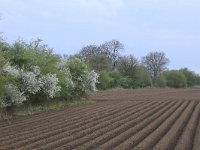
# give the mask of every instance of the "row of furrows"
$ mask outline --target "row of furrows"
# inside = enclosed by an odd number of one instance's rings
[[[137,150],[137,149],[140,150],[140,149],[144,150],[148,150],[153,148],[160,140],[171,128],[176,121],[182,114],[185,110],[186,107],[192,107],[188,105],[189,106],[184,105],[187,103],[189,104],[186,100],[185,104],[178,108],[177,109],[173,114],[172,114],[165,120],[159,125],[161,126],[159,126],[153,130],[150,134],[148,133],[145,138],[140,141],[140,143],[137,143],[135,147],[134,145],[134,149]],[[150,127],[151,129],[151,124]],[[147,128],[149,128],[148,126]]]
[[[31,115],[31,117],[29,116],[18,117],[18,118],[10,120],[9,119],[3,120],[0,121],[0,127],[3,128],[1,127],[6,127],[13,124],[17,125],[18,123],[25,122],[23,123],[31,121],[30,123],[34,120],[40,119],[44,117],[44,118],[53,117],[54,117],[55,114],[56,116],[62,114],[64,111],[64,113],[69,112],[69,113],[75,111],[77,112],[84,107],[86,110],[92,106],[93,108],[103,106],[104,104],[104,106],[107,104],[103,103],[94,103],[96,104],[92,104],[80,106],[76,107],[76,106],[68,108],[62,108],[61,110],[49,111],[41,113],[39,113]]]
[[[116,106],[112,107],[115,111],[115,113],[105,115],[105,113],[98,119],[99,118],[94,118],[89,122],[85,122],[84,124],[84,118],[79,121],[79,123],[70,126],[66,126],[64,129],[50,130],[49,132],[39,135],[34,136],[28,139],[27,138],[23,140],[15,141],[11,141],[7,147],[8,149],[11,148],[21,148],[28,145],[31,149],[35,148],[38,146],[46,145],[48,148],[48,145],[57,145],[55,144],[56,142],[60,143],[65,144],[67,139],[68,143],[72,141],[76,138],[80,138],[85,136],[86,134],[91,133],[105,127],[113,122],[117,122],[117,121],[127,117],[127,118],[134,115],[135,114],[142,114],[139,112],[149,108],[150,107],[151,109],[159,104],[155,102],[150,102],[146,104],[143,103],[139,104],[135,104],[135,103],[129,107],[123,107],[119,110],[120,109],[115,109]],[[18,138],[14,139],[17,140],[17,139]]]
[[[102,137],[98,136],[97,138],[90,138],[90,139],[83,137],[82,139],[82,143],[80,139],[77,140],[62,146],[63,149],[77,149],[84,150],[93,149],[97,147],[100,149],[114,149],[127,150],[131,149],[140,150],[138,149],[146,150],[150,149],[161,150],[173,150],[171,149],[179,150],[198,149],[199,147],[198,139],[200,135],[195,135],[196,133],[200,134],[197,128],[199,123],[200,115],[200,103],[196,101],[185,101],[184,104],[182,100],[175,104],[177,105],[170,105],[174,107],[169,107],[164,111],[160,110],[162,115],[156,117],[152,121],[149,117],[142,122],[133,127],[127,129],[118,134],[105,139],[103,142]],[[112,131],[105,133],[108,135],[112,135],[113,131]],[[147,120],[150,120],[153,122],[148,122]],[[194,142],[196,137],[197,142]],[[146,120],[148,123],[148,125],[146,124]],[[106,136],[105,134],[101,136]]]
[[[124,148],[123,145],[124,147],[123,143],[127,144],[128,147],[133,146],[134,143],[126,143],[130,141],[129,138],[133,137],[133,135],[139,134],[143,129],[156,120],[158,119],[156,118],[162,118],[167,111],[171,109],[173,109],[169,112],[171,113],[180,106],[182,102],[173,102],[169,104],[164,106],[162,109],[159,109],[151,115],[146,118],[141,120],[141,121],[134,125],[129,127],[130,128],[124,128],[126,129],[122,131],[124,132],[120,132],[120,134],[117,134],[113,136],[104,143],[100,143],[97,145],[95,145],[101,148],[99,149],[103,149],[107,150],[112,149],[116,147],[119,147]],[[84,149],[91,149],[95,146],[91,147],[91,145],[89,148],[87,147]],[[138,140],[137,138],[135,142],[138,142]],[[138,137],[141,139],[142,136]],[[122,145],[119,144],[121,144],[122,142]]]
[[[113,116],[111,115],[120,115],[119,111],[120,113],[122,111],[126,112],[126,110],[130,110],[133,108],[140,107],[143,105],[149,105],[142,102],[140,103],[134,103],[131,105],[130,106],[128,102],[126,105],[121,105],[124,106],[120,108],[120,106],[114,107],[114,105],[112,109],[110,108],[107,112],[105,111],[101,113],[95,117],[87,119],[85,119],[89,117],[78,119],[80,120],[78,122],[74,122],[74,124],[71,123],[73,122],[69,122],[69,124],[64,124],[63,128],[58,128],[58,122],[52,125],[52,126],[46,133],[41,129],[43,133],[44,134],[34,134],[35,136],[34,135],[33,137],[33,133],[29,135],[25,135],[18,136],[16,135],[13,139],[6,141],[2,142],[1,140],[1,145],[6,145],[11,144],[12,146],[12,143],[16,142],[18,142],[14,144],[16,148],[18,145],[18,147],[24,144],[33,143],[38,141],[36,140],[41,140],[41,139],[56,135],[60,133],[68,132],[68,134],[71,134],[72,130],[73,132],[78,131],[83,129],[81,128],[80,130],[79,128],[87,125],[88,124],[92,124],[92,125],[96,123],[97,124],[104,121],[104,120],[109,119]],[[55,130],[52,130],[52,128],[55,128]],[[152,102],[147,102],[150,103],[154,103]],[[63,123],[59,125],[61,125],[64,123],[62,122]],[[29,136],[29,139],[28,137]],[[23,141],[24,140],[26,141]]]
[[[1,140],[0,145],[4,144],[3,141],[6,141],[12,139],[16,139],[14,138],[20,139],[19,137],[26,135],[33,136],[35,133],[36,135],[38,134],[47,132],[49,130],[53,130],[64,127],[78,125],[78,123],[83,123],[81,124],[97,119],[97,117],[104,117],[107,115],[117,112],[118,109],[123,109],[131,107],[127,103],[119,105],[116,108],[116,110],[113,110],[113,106],[115,105],[110,105],[106,107],[106,106],[94,109],[93,110],[92,108],[93,112],[87,113],[79,112],[79,114],[83,113],[82,117],[79,116],[78,119],[76,116],[69,119],[66,119],[61,116],[54,119],[55,120],[51,120],[52,122],[51,124],[49,121],[43,122],[45,123],[39,122],[40,123],[36,122],[40,125],[38,126],[33,126],[32,128],[28,128],[28,127],[21,130],[21,128],[17,128],[14,126],[12,126],[16,129],[6,136],[2,136],[0,139]],[[140,103],[134,104],[137,105],[135,106],[140,105]],[[68,115],[70,114],[66,114],[64,115]],[[79,115],[76,113],[75,113],[75,114]],[[2,131],[1,134],[3,134]]]
[[[146,108],[141,108],[139,112],[134,115],[130,115],[129,117],[123,116],[121,117],[113,123],[108,121],[106,124],[103,122],[102,121],[103,128],[101,125],[99,128],[95,129],[95,127],[88,128],[86,131],[83,131],[74,135],[68,136],[70,137],[65,137],[61,140],[53,142],[48,145],[46,145],[41,149],[50,149],[55,148],[58,146],[63,146],[57,148],[59,149],[63,147],[71,149],[72,148],[77,148],[77,147],[82,145],[85,143],[89,142],[94,139],[99,138],[99,139],[98,143],[94,143],[95,148],[97,144],[99,143],[105,142],[117,135],[121,133],[125,130],[137,124],[145,119],[149,117],[161,109],[171,104],[169,103],[171,102],[160,102],[155,105],[157,106],[149,106]]]
[[[135,96],[133,97],[138,97],[138,96],[143,98],[147,96],[149,97],[150,96],[162,95],[166,95],[167,93],[167,95],[175,93],[177,96],[177,93],[183,93],[187,91],[188,91],[188,89],[184,90],[186,89],[177,90],[171,89],[173,90],[166,90],[166,88],[163,92],[163,90],[157,91],[159,90],[154,91],[150,90],[152,91],[142,91],[142,93],[138,91],[134,92],[135,91],[131,91],[125,92],[126,91],[121,92],[121,93],[127,97],[130,95],[131,97]],[[110,98],[117,99],[113,97],[113,93],[112,92],[110,93],[100,93],[89,96],[91,97],[89,98],[102,99],[102,100],[105,99],[109,100]],[[192,91],[200,91],[196,89],[192,89],[194,90],[189,90]],[[118,92],[120,93],[120,91]]]
[[[0,149],[36,149],[40,148],[44,150],[53,149],[72,149],[89,150],[97,148],[98,149],[106,149],[104,150],[115,149],[126,150],[130,149],[143,150],[153,149],[158,150],[183,150],[192,149],[197,150],[199,145],[200,129],[199,118],[200,120],[200,103],[196,101],[181,101],[156,101],[128,102],[112,105],[102,108],[91,109],[91,113],[96,113],[99,115],[87,116],[83,115],[83,117],[78,119],[72,117],[70,121],[58,120],[61,121],[51,124],[49,128],[45,128],[42,126],[26,132],[18,133],[9,139],[9,136],[2,141],[0,141]],[[107,111],[100,113],[103,110]]]
[[[182,134],[177,142],[176,147],[175,145],[175,150],[186,150],[193,149],[195,134],[197,130],[197,126],[199,121],[200,113],[200,103],[198,103],[200,102],[196,103],[196,107],[193,111],[190,117],[188,118],[190,118],[182,133]]]
[[[154,143],[154,142],[158,142],[159,139],[157,138],[162,136],[158,133],[157,129],[163,125],[167,125],[162,123],[164,122],[170,118],[174,118],[170,121],[173,121],[179,117],[185,109],[189,103],[190,102],[186,102],[180,107],[175,107],[171,108],[165,112],[162,116],[159,117],[155,120],[149,124],[139,132],[136,132],[138,133],[132,135],[127,139],[119,145],[118,146],[120,149],[125,150],[130,149],[135,147],[135,149],[139,149],[141,146],[141,141],[142,141],[149,136],[151,136],[152,143],[147,146],[147,149],[151,149]],[[162,130],[163,133],[167,132],[166,128],[165,130]],[[152,137],[151,134],[154,134],[155,137]],[[156,138],[155,133],[157,133],[158,134]],[[156,139],[157,141],[154,140]],[[139,144],[138,146],[136,145]],[[169,123],[168,125],[170,125]],[[143,148],[144,150],[144,147]]]
[[[171,116],[167,119],[158,127],[150,134],[145,136],[145,139],[141,139],[141,140],[137,146],[132,147],[133,149],[138,150],[147,150],[151,149],[160,150],[173,150],[171,149],[180,150],[188,150],[193,148],[195,136],[200,115],[199,112],[200,108],[200,104],[199,102],[191,101],[189,105],[184,109],[180,110],[178,110]]]
[[[83,113],[84,110],[87,114],[88,113],[91,111],[91,112],[96,109],[106,108],[104,106],[113,105],[112,103],[99,103],[92,106],[93,105],[87,105],[79,107],[69,108],[71,109],[65,109],[57,111],[52,111],[39,114],[33,115],[30,117],[29,118],[25,117],[20,119],[20,118],[15,120],[9,121],[3,121],[4,123],[4,125],[0,125],[0,132],[5,130],[13,126],[15,127],[25,125],[35,123],[38,121],[44,121],[44,122],[48,120],[50,121],[56,118],[64,116],[64,117],[69,118],[76,116],[77,117],[80,113],[80,109]],[[69,115],[66,115],[67,114]]]
[[[181,115],[174,123],[171,127],[169,131],[161,138],[153,148],[153,149],[157,150],[161,149],[165,150],[174,149],[175,145],[176,147],[177,142],[180,137],[180,136],[188,122],[194,110],[196,105],[195,106],[195,101],[192,101],[189,106],[185,109],[183,113],[181,113]]]
[[[7,136],[9,136],[10,139],[10,134],[16,135],[16,133],[28,132],[32,131],[31,130],[35,131],[35,129],[43,127],[49,127],[49,125],[51,125],[57,122],[63,121],[71,123],[73,120],[74,122],[80,120],[80,118],[85,117],[83,116],[90,118],[94,117],[96,113],[102,112],[110,110],[113,111],[113,109],[112,109],[115,104],[111,104],[107,103],[104,105],[97,106],[91,107],[93,106],[87,107],[82,107],[82,109],[76,110],[71,110],[71,112],[65,111],[60,112],[50,115],[44,117],[42,116],[38,119],[34,119],[27,121],[22,121],[18,123],[13,122],[12,124],[5,127],[1,127],[0,130],[0,140],[2,140]],[[120,103],[118,108],[128,105],[125,103]],[[31,123],[31,127],[30,125]],[[41,123],[38,123],[39,122]]]
[[[195,131],[194,129],[195,134],[193,138],[194,138],[193,141],[193,145],[192,146],[193,148],[191,149],[195,150],[199,150],[200,146],[200,114],[197,119],[198,121],[197,126]]]
[[[193,101],[182,101],[171,107],[162,112],[163,114],[153,120],[150,119],[151,117],[138,124],[135,126],[125,130],[120,134],[116,136],[113,136],[109,139],[107,139],[102,143],[95,139],[78,147],[77,148],[82,150],[87,149],[94,149],[96,146],[100,149],[116,149],[125,150],[134,149],[138,150],[140,149],[144,150],[153,149],[172,150],[170,149],[183,150],[192,149],[194,143],[194,139],[200,115],[199,113],[200,107],[200,103]],[[147,124],[145,123],[148,119],[152,121]],[[70,149],[69,145],[68,147],[63,148],[66,149]],[[109,134],[111,133],[106,133]]]

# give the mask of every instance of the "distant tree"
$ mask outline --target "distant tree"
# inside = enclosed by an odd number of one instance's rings
[[[90,68],[98,72],[102,71],[103,70],[110,71],[112,66],[111,65],[111,60],[103,54],[97,54],[99,55],[95,55],[93,56],[88,58],[86,62]]]
[[[112,77],[113,80],[112,85],[113,88],[119,86],[120,77],[121,78],[124,76],[116,69],[114,70],[113,70],[109,72],[109,76]]]
[[[92,57],[97,55],[100,54],[101,54],[101,48],[100,50],[99,46],[95,45],[87,45],[89,46],[84,46],[76,56],[80,59],[84,61],[86,61]]]
[[[84,47],[83,47],[79,53],[75,55],[77,57],[86,62],[90,67],[92,69],[99,72],[103,70],[110,70],[111,66],[111,60],[108,56],[106,52],[98,46],[94,45],[89,45]]]
[[[136,74],[136,70],[138,65],[138,61],[137,58],[136,58],[132,55],[128,55],[130,56],[123,56],[119,57],[117,64],[117,68],[121,74],[125,75],[126,76],[132,77]]]
[[[155,83],[157,77],[158,78],[160,75],[167,67],[166,67],[169,62],[169,61],[168,57],[167,59],[164,52],[151,52],[146,56],[142,58],[142,63],[147,69],[152,79],[153,83]]]
[[[166,77],[167,86],[177,88],[183,88],[187,86],[187,80],[183,72],[176,70],[170,70],[172,71],[168,71],[164,73],[165,79]]]
[[[198,85],[199,83],[199,75],[192,71],[187,68],[182,68],[184,69],[180,69],[180,70],[185,76],[187,80],[187,86],[190,87],[195,86],[193,85]]]
[[[119,52],[123,50],[124,49],[124,45],[120,42],[117,40],[113,40],[106,42],[100,46],[100,47],[112,61],[112,68],[114,69],[116,68],[116,64],[119,56]]]
[[[163,87],[161,88],[166,87],[166,80],[163,74],[161,74],[155,78],[154,81],[153,85],[156,87]]]
[[[149,74],[147,69],[141,65],[138,65],[136,71],[136,75],[135,76],[137,87],[143,87],[152,86],[151,78]]]

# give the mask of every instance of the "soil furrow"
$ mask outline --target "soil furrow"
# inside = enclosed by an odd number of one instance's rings
[[[12,127],[14,126],[16,128],[18,127],[19,130],[24,129],[24,127],[26,127],[28,131],[31,127],[32,126],[27,126],[27,124],[30,124],[35,125],[33,124],[40,125],[36,123],[38,122],[36,121],[39,121],[41,123],[45,122],[44,123],[48,121],[49,122],[53,121],[55,118],[63,119],[63,118],[67,119],[71,119],[73,117],[77,118],[77,115],[80,119],[80,116],[78,115],[83,114],[84,114],[84,112],[89,114],[90,110],[92,113],[95,109],[97,113],[98,112],[102,109],[105,110],[109,108],[113,108],[111,107],[115,105],[113,104],[108,104],[106,105],[105,103],[105,105],[94,108],[92,107],[88,107],[88,109],[82,108],[83,109],[79,109],[83,112],[81,113],[79,111],[75,111],[73,115],[72,111],[73,112],[72,110],[71,113],[68,113],[68,111],[64,111],[58,112],[55,111],[55,114],[43,116],[39,117],[39,119],[33,119],[30,121],[22,121],[18,123],[17,123],[13,121],[9,126],[9,123],[6,127],[2,127],[1,126],[0,131],[2,134],[0,136],[4,133],[8,133],[7,130],[11,131]],[[110,107],[106,107],[104,106],[108,106],[111,105]],[[67,114],[69,115],[66,115]]]
[[[84,121],[88,120],[95,117],[96,114],[104,114],[102,113],[109,110],[109,109],[104,107],[101,107],[101,109],[94,110],[91,114],[90,111],[86,113],[82,112],[79,112],[80,114],[82,113],[82,115],[78,115],[78,117],[72,117],[69,119],[65,118],[66,114],[63,114],[54,118],[51,118],[51,121],[47,120],[48,121],[42,122],[40,120],[40,124],[37,125],[39,126],[34,126],[32,123],[32,126],[28,126],[28,127],[24,129],[18,128],[16,129],[15,127],[15,131],[11,132],[12,130],[12,128],[11,127],[9,131],[14,135],[8,134],[7,136],[3,135],[3,133],[7,133],[7,131],[4,131],[1,136],[4,136],[0,138],[0,140],[4,140],[6,137],[10,139],[10,138],[19,137],[19,136],[24,134],[35,133],[36,130],[37,132],[37,129],[42,129],[40,128],[47,129],[51,129],[52,126],[57,125],[59,125],[56,123],[67,122],[69,124],[73,125],[80,121],[80,119],[83,119],[84,117]],[[117,109],[123,106],[123,105],[125,106],[128,104],[122,104],[115,108]],[[113,108],[114,105],[110,105],[113,107],[110,107],[109,105],[110,110],[110,111],[114,111]],[[71,115],[69,114],[68,114],[69,116]],[[38,122],[36,121],[35,121],[36,123]]]
[[[179,139],[177,145],[175,146],[175,150],[192,150],[194,138],[196,130],[198,124],[200,108],[200,103],[198,102],[199,103],[195,105],[197,105],[186,127],[185,128],[183,133]]]
[[[111,123],[111,121],[114,122],[117,120],[123,120],[123,118],[127,117],[146,107],[149,107],[149,105],[144,105],[144,106],[136,108],[136,110],[132,110],[132,112],[125,112],[124,114],[116,115],[118,117],[109,116],[111,117],[106,119],[108,120],[103,119],[106,121],[95,121],[94,124],[87,124],[76,129],[76,128],[73,130],[67,130],[64,132],[60,133],[56,136],[52,136],[46,139],[42,140],[41,140],[30,145],[31,148],[35,148],[34,147],[42,144],[43,143],[49,143],[51,145],[57,142],[56,140],[59,140],[61,142],[64,137],[65,142],[66,142],[66,138],[71,141],[75,138],[77,134],[80,138],[80,136],[84,136],[87,132],[92,132],[96,130],[100,129]],[[69,136],[73,135],[72,138]],[[47,147],[49,146],[48,144]],[[154,104],[153,106],[155,106]],[[107,121],[107,125],[106,123]]]
[[[146,120],[145,119],[150,117],[151,118],[150,116],[154,116],[158,114],[163,111],[163,108],[165,111],[165,108],[170,106],[173,104],[169,102],[170,103],[161,103],[161,106],[159,107],[157,107],[151,111],[150,111],[144,115],[137,116],[139,117],[131,121],[125,123],[118,127],[113,130],[112,129],[112,128],[106,132],[106,133],[102,135],[103,139],[102,141],[101,139],[101,142],[105,142],[112,138],[113,138],[119,135],[130,128],[137,125],[137,124],[141,124],[139,123],[144,121],[142,120]],[[70,143],[67,144],[63,146],[65,147],[73,147],[73,148],[85,143],[78,143],[78,144],[74,142]],[[95,147],[97,146],[99,145],[95,145]],[[88,141],[83,141],[85,142],[89,141],[87,140]],[[100,143],[98,144],[103,144],[101,143]]]
[[[17,134],[13,133],[13,135],[8,136],[7,139],[9,138],[12,140],[7,141],[6,139],[0,140],[2,141],[0,145],[8,144],[19,141],[24,139],[28,139],[26,137],[26,135],[29,135],[29,137],[33,138],[33,134],[38,130],[44,134],[45,135],[46,135],[43,131],[47,133],[50,131],[54,131],[53,132],[58,130],[62,130],[63,128],[60,129],[56,127],[58,126],[59,128],[59,123],[62,127],[64,124],[64,129],[75,128],[81,124],[87,123],[87,122],[91,121],[98,119],[94,111],[93,115],[95,115],[95,116],[88,118],[88,116],[86,115],[87,118],[80,118],[75,122],[68,120],[54,120],[54,123],[50,124],[46,124],[48,125],[46,127],[45,124],[40,124],[42,125],[34,129],[36,130],[29,130],[21,131]],[[113,109],[112,107],[111,110],[107,110],[109,111],[104,113],[106,114],[100,113],[96,114],[101,116],[98,117],[104,118],[105,115],[109,116],[109,112],[118,111]],[[125,107],[119,108],[122,109],[127,107],[124,104],[120,106],[125,106]],[[39,134],[37,134],[37,137],[41,135]],[[103,116],[99,115],[102,114]],[[53,128],[54,130],[51,129]],[[4,142],[5,140],[5,144]],[[45,129],[47,130],[44,130]]]
[[[44,117],[45,118],[49,118],[47,117],[52,116],[53,118],[54,114],[56,116],[62,114],[63,112],[66,113],[66,112],[70,113],[74,111],[75,112],[79,112],[77,111],[83,109],[83,107],[86,109],[90,109],[92,105],[92,108],[97,107],[95,108],[103,106],[102,107],[106,106],[106,104],[104,103],[96,103],[94,104],[90,104],[82,106],[66,107],[59,110],[53,110],[41,113],[38,113],[31,115],[31,118],[28,114],[28,116],[24,116],[18,117],[14,119],[10,120],[9,119],[5,120],[3,120],[0,122],[0,126],[3,128],[4,127],[8,127],[9,125],[13,125],[13,124],[17,125],[19,124],[20,126],[21,122],[26,122],[28,123],[33,121],[31,120],[36,120]]]
[[[130,138],[125,140],[124,142],[117,146],[118,147],[114,149],[127,150],[128,150],[134,147],[143,140],[150,134],[156,130],[161,124],[177,110],[180,105],[178,105],[181,103],[177,103],[179,104],[175,106],[174,108],[174,106],[168,110],[161,116],[156,119],[156,120],[151,123],[146,127],[137,133],[133,135],[134,134],[130,135]],[[187,106],[186,104],[188,103],[185,103],[185,106],[183,103],[182,107],[179,108],[181,112],[182,111],[185,110],[183,109]],[[149,147],[148,149],[150,149]]]
[[[173,125],[171,128],[163,138],[157,143],[153,149],[156,150],[170,150],[174,149],[174,148],[177,143],[177,141],[181,134],[183,130],[191,115],[192,114],[195,107],[195,101],[190,102],[190,105],[186,108],[182,114],[178,119]]]
[[[42,140],[43,138],[47,138],[51,136],[57,136],[55,135],[62,133],[67,132],[69,133],[67,134],[71,134],[74,132],[69,132],[70,130],[74,129],[76,131],[78,130],[79,131],[83,130],[82,125],[87,126],[87,124],[88,123],[83,121],[85,120],[80,120],[80,124],[76,124],[71,126],[67,126],[64,128],[59,129],[55,130],[49,130],[52,132],[43,133],[42,135],[38,135],[35,137],[30,137],[29,139],[25,138],[22,138],[26,141],[21,140],[23,139],[17,138],[16,137],[16,141],[12,141],[11,139],[9,144],[10,144],[14,142],[15,142],[15,144],[9,145],[10,146],[18,147],[24,145],[29,144],[27,143],[31,143]],[[113,111],[115,112],[109,113],[107,115],[106,111],[104,115],[99,117],[100,118],[94,118],[88,122],[89,124],[90,122],[92,123],[88,125],[90,126],[95,124],[93,123],[97,124],[101,122],[102,122],[108,118],[112,118],[112,115],[118,112],[118,111],[121,112],[118,110]],[[131,109],[129,108],[133,106],[131,105],[132,106],[123,107],[119,110],[123,111],[123,109]],[[20,143],[16,143],[18,141],[20,141]],[[76,127],[80,127],[80,129],[78,128]],[[143,104],[142,102],[141,107]],[[134,106],[137,107],[138,105]],[[135,105],[134,103],[133,107],[134,105]],[[116,115],[118,115],[117,113]],[[8,144],[7,142],[6,144]],[[61,136],[62,138],[62,135]]]
[[[85,123],[93,118],[93,119],[97,119],[99,118],[96,118],[101,116],[100,114],[104,115],[105,117],[105,114],[110,113],[105,111],[100,113],[96,113],[96,111],[94,112],[92,112],[95,116],[88,118],[87,113],[85,115],[87,116],[85,116],[86,118],[83,117],[78,119],[79,120],[59,120],[61,119],[57,120],[53,120],[56,122],[50,124],[47,126],[46,126],[43,124],[42,123],[40,128],[36,128],[32,130],[28,131],[22,131],[17,134],[16,135],[14,131],[14,135],[1,138],[0,137],[1,141],[3,141],[9,139],[19,138],[19,136],[26,134],[31,134],[33,136],[35,134],[42,134],[44,132],[48,132],[48,130],[55,130],[59,128],[66,127],[71,125],[72,126],[77,125],[77,123],[82,121],[84,118],[84,121]],[[122,110],[127,108],[127,110],[130,106],[130,108],[135,105],[136,106],[143,105],[144,103],[142,102],[137,104],[133,103],[132,105],[127,105],[130,103],[126,103],[122,105],[120,105],[118,106],[119,110]],[[117,108],[116,107],[113,111],[113,106],[112,109],[111,108],[110,112],[116,111],[114,112],[118,112]],[[39,131],[38,133],[36,132]],[[123,106],[125,107],[122,107]]]
[[[185,107],[181,106],[183,107],[180,107],[168,118],[152,133],[148,136],[136,146],[135,145],[134,150],[148,150],[153,148],[156,144],[169,130],[176,120],[180,117],[186,106]],[[188,103],[187,101],[184,103]]]
[[[200,150],[200,89],[172,89],[168,88],[158,89],[152,89],[147,89],[130,90],[120,89],[116,89],[94,93],[88,98],[96,99],[96,103],[87,105],[68,107],[57,110],[51,110],[47,112],[41,112],[33,115],[17,117],[9,120],[0,120],[0,149],[4,150],[19,149],[28,149],[35,150],[40,149],[44,150],[55,149],[65,149],[88,150],[98,149],[103,150],[118,149],[122,150],[126,149],[141,150],[148,150],[153,149],[158,150],[187,150],[191,149],[196,150]]]
[[[194,138],[193,146],[192,150],[199,150],[200,146],[200,118],[199,116],[198,121],[197,127]]]
[[[89,141],[89,142],[85,144],[78,148],[80,149],[87,150],[85,149],[89,150],[87,149],[93,149],[98,145],[100,144],[98,143],[102,143],[101,138],[96,138],[98,139],[95,139],[91,141]],[[181,105],[181,102],[178,103],[172,107],[175,109]]]
[[[144,128],[153,121],[160,116],[167,110],[175,104],[173,102],[168,105],[166,105],[161,109],[156,111],[152,114],[146,118],[144,119],[139,123],[138,123],[134,126],[129,126],[129,128],[126,128],[121,132],[117,134],[111,138],[110,137],[109,141],[104,141],[107,143],[101,143],[100,148],[100,149],[104,149],[107,150],[111,149],[115,147],[126,140],[127,138],[136,133]],[[97,146],[99,146],[98,144]]]

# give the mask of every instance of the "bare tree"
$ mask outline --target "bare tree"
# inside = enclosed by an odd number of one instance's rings
[[[120,73],[122,73],[124,75],[129,76],[131,77],[135,75],[137,68],[138,64],[138,60],[132,55],[128,55],[130,56],[125,56],[119,57],[117,64],[117,67]]]
[[[86,62],[90,67],[90,68],[95,70],[95,71],[99,72],[103,70],[105,70],[110,71],[112,68],[111,60],[107,57],[105,56],[107,55],[101,54],[97,54],[99,55],[95,55],[92,57],[88,58]]]
[[[90,45],[83,47],[79,53],[75,55],[75,56],[88,63],[89,63],[90,66],[97,71],[102,70],[108,70],[116,68],[116,64],[119,57],[119,52],[124,49],[124,45],[118,41],[117,40],[113,40],[106,42],[100,46],[96,45]]]
[[[101,46],[93,45],[89,45],[84,47],[83,47],[80,52],[76,55],[75,56],[86,62],[90,67],[96,71],[105,70],[111,70],[112,67],[111,60],[108,56],[106,52],[99,47]]]
[[[96,55],[101,53],[99,46],[95,45],[89,45],[84,47],[83,47],[77,55],[77,57],[81,58],[80,59],[85,61],[91,57],[95,56]]]
[[[106,42],[100,46],[102,50],[112,61],[112,68],[115,69],[117,60],[119,56],[119,52],[124,49],[124,45],[117,40],[112,40],[107,42]]]
[[[167,70],[167,67],[166,67],[169,62],[169,61],[168,57],[167,59],[164,52],[151,52],[146,56],[142,58],[142,63],[147,69],[153,81],[153,83],[166,68]]]

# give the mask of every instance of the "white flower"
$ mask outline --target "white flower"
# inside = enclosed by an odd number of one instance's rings
[[[69,71],[67,64],[68,59],[66,58],[61,58],[61,59],[57,64],[56,66],[60,71],[68,73]]]
[[[43,86],[42,82],[39,80],[38,79],[37,74],[34,73],[36,72],[33,72],[25,71],[21,69],[20,72],[20,77],[22,81],[21,89],[25,92],[32,94],[35,94],[40,91],[42,86]],[[36,73],[38,73],[37,71]]]
[[[7,94],[7,95],[3,101],[1,103],[1,107],[6,107],[8,106],[20,104],[27,100],[27,99],[23,92],[20,92],[18,88],[15,86],[11,84],[9,84],[9,86],[8,84],[6,88]]]
[[[6,64],[5,64],[3,68],[3,72],[7,73],[16,77],[20,76],[19,75],[19,69],[17,67],[13,66],[12,66],[8,63]]]
[[[33,72],[36,76],[40,75],[40,67],[38,66],[34,66],[31,68]]]
[[[86,78],[87,80],[86,81],[88,85],[90,90],[93,91],[97,91],[96,87],[96,83],[98,83],[99,74],[97,73],[93,70],[92,71],[88,73]]]
[[[58,85],[58,77],[57,79],[56,74],[48,74],[46,75],[41,77],[41,79],[40,79],[43,85],[42,89],[45,94],[46,94],[51,98],[55,97],[57,93],[61,91],[61,87],[59,86]]]

